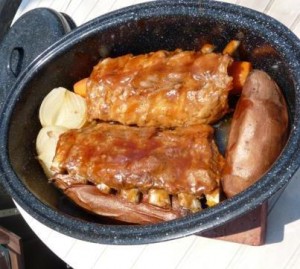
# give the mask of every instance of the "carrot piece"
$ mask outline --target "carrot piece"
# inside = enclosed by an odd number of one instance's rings
[[[231,90],[231,94],[240,94],[247,78],[252,69],[252,65],[250,62],[244,61],[235,61],[230,65],[228,69],[228,73],[233,79],[233,89]]]
[[[212,53],[214,51],[215,47],[215,46],[209,43],[204,44],[201,48],[201,52],[204,54]]]
[[[223,54],[234,55],[232,54],[236,51],[240,44],[240,41],[238,40],[231,40],[226,46],[223,50]]]
[[[79,95],[83,97],[86,97],[87,83],[88,78],[85,78],[75,83],[73,87],[74,92]]]

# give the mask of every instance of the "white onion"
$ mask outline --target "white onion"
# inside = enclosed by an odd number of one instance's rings
[[[64,127],[70,129],[81,128],[86,121],[86,114],[87,110],[86,103],[85,99],[78,95],[73,92],[69,91],[64,88],[60,87],[52,90],[44,99],[40,107],[39,114],[40,121],[43,127],[48,126],[59,126]]]
[[[46,126],[41,129],[37,137],[36,144],[36,150],[38,154],[38,159],[42,166],[46,175],[50,177],[53,175],[50,169],[54,157],[58,140],[60,135],[68,130],[67,128],[58,126]]]

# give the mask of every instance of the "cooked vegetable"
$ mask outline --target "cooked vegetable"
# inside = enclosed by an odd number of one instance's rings
[[[39,111],[39,115],[40,121],[43,127],[39,133],[36,142],[37,157],[43,168],[47,176],[49,177],[53,176],[53,172],[50,170],[55,152],[59,135],[71,128],[79,128],[86,122],[86,104],[84,99],[76,94],[61,87],[54,89],[44,98]]]
[[[231,56],[235,53],[238,48],[240,44],[240,41],[238,40],[231,40],[226,46],[223,50],[223,54],[226,54]]]
[[[87,85],[88,78],[85,78],[75,83],[73,87],[74,92],[79,95],[83,97],[86,97]]]
[[[223,175],[223,187],[224,191],[228,197],[234,196],[256,182],[271,166],[278,157],[286,142],[288,131],[288,112],[284,97],[276,83],[263,71],[254,70],[247,79],[240,98],[234,113],[228,141],[226,156],[226,163]]]
[[[52,90],[44,99],[42,103],[39,111],[39,115],[40,121],[43,127],[48,126],[59,126],[64,127],[69,129],[82,127],[86,121],[86,113],[87,109],[85,99],[78,95],[64,88],[60,87]]]
[[[232,80],[233,85],[233,89],[231,91],[232,94],[240,94],[248,76],[252,70],[252,65],[250,62],[242,61],[235,61],[229,66],[228,71],[229,75],[233,77],[233,82]]]
[[[53,173],[50,169],[54,157],[57,143],[60,134],[64,133],[67,129],[63,127],[55,126],[46,126],[41,129],[37,137],[36,146],[36,150],[38,154],[38,157],[37,157],[41,164],[45,172],[45,173],[48,177],[52,177]]]

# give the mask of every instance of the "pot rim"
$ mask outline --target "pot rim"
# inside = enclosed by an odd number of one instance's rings
[[[276,192],[287,184],[300,165],[300,156],[297,152],[300,143],[300,42],[296,36],[286,27],[274,19],[264,14],[242,7],[215,1],[157,1],[140,4],[118,10],[99,17],[82,25],[65,36],[44,52],[30,64],[20,76],[9,95],[2,109],[0,127],[0,147],[2,151],[0,158],[0,172],[3,176],[2,181],[5,187],[16,202],[31,215],[42,223],[57,231],[76,238],[92,242],[112,244],[141,244],[158,242],[182,237],[196,233],[203,232],[221,225],[259,206]],[[243,192],[213,207],[185,217],[162,223],[141,226],[133,225],[106,225],[88,222],[60,213],[42,202],[23,184],[14,171],[10,163],[8,148],[9,123],[17,100],[26,84],[39,69],[77,43],[108,27],[133,19],[149,18],[158,12],[164,16],[173,15],[206,16],[218,18],[219,14],[229,14],[225,17],[221,17],[223,21],[234,23],[239,21],[241,12],[248,28],[261,32],[262,26],[265,30],[261,35],[266,37],[270,30],[278,42],[274,45],[278,51],[285,52],[285,57],[289,60],[291,73],[295,82],[295,90],[299,95],[295,97],[295,103],[294,120],[291,124],[289,139],[280,157],[269,171],[256,183]]]

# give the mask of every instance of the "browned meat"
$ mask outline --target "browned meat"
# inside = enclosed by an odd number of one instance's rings
[[[158,130],[152,127],[133,127],[100,123],[78,130],[71,130],[61,135],[58,144],[53,166],[57,173],[53,178],[64,182],[60,188],[65,189],[71,185],[91,183],[95,185],[104,184],[116,190],[136,188],[144,193],[151,189],[163,189],[169,194],[189,193],[199,197],[203,194],[211,193],[219,188],[220,173],[223,165],[223,158],[219,153],[213,139],[213,128],[207,125],[200,125],[188,127],[180,127],[173,130]]]
[[[199,52],[177,50],[173,52],[159,51],[137,56],[127,55],[115,58],[108,58],[99,62],[95,67],[87,83],[87,103],[89,120],[98,119],[105,121],[116,121],[128,125],[135,124],[139,126],[174,127],[201,124],[209,124],[221,118],[227,111],[228,107],[227,102],[228,92],[231,88],[231,78],[227,73],[227,67],[232,61],[230,56],[213,53],[203,54]]]

